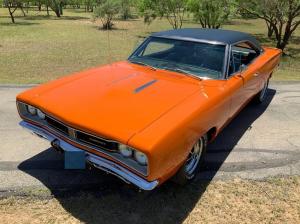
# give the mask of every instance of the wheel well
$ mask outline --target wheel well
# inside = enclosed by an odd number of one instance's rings
[[[216,136],[217,129],[218,128],[214,127],[212,128],[207,132],[208,142],[211,142]]]

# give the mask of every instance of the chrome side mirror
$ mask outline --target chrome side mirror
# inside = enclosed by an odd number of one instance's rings
[[[246,70],[247,66],[248,65],[242,64],[241,64],[239,68],[239,71],[242,72],[245,70]]]

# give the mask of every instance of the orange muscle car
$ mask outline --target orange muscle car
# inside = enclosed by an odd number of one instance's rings
[[[50,141],[55,148],[62,150],[78,150],[86,154],[86,162],[100,169],[115,175],[127,182],[131,183],[144,190],[151,190],[173,176],[177,182],[184,183],[192,179],[201,165],[207,144],[213,140],[227,123],[252,99],[262,102],[265,98],[270,78],[280,59],[281,51],[275,48],[261,47],[255,38],[245,33],[225,30],[197,29],[182,29],[154,33],[139,46],[126,61],[119,62],[71,75],[28,90],[17,96],[17,107],[22,120],[19,124],[37,135]]]

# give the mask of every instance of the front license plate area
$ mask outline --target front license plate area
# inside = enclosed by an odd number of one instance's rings
[[[85,154],[87,154],[82,150],[64,150],[64,168],[67,169],[85,169],[86,167],[86,158]]]

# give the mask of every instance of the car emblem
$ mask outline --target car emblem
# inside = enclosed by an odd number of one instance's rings
[[[69,136],[70,137],[74,139],[76,138],[76,131],[74,129],[70,128],[68,128],[68,132]]]

